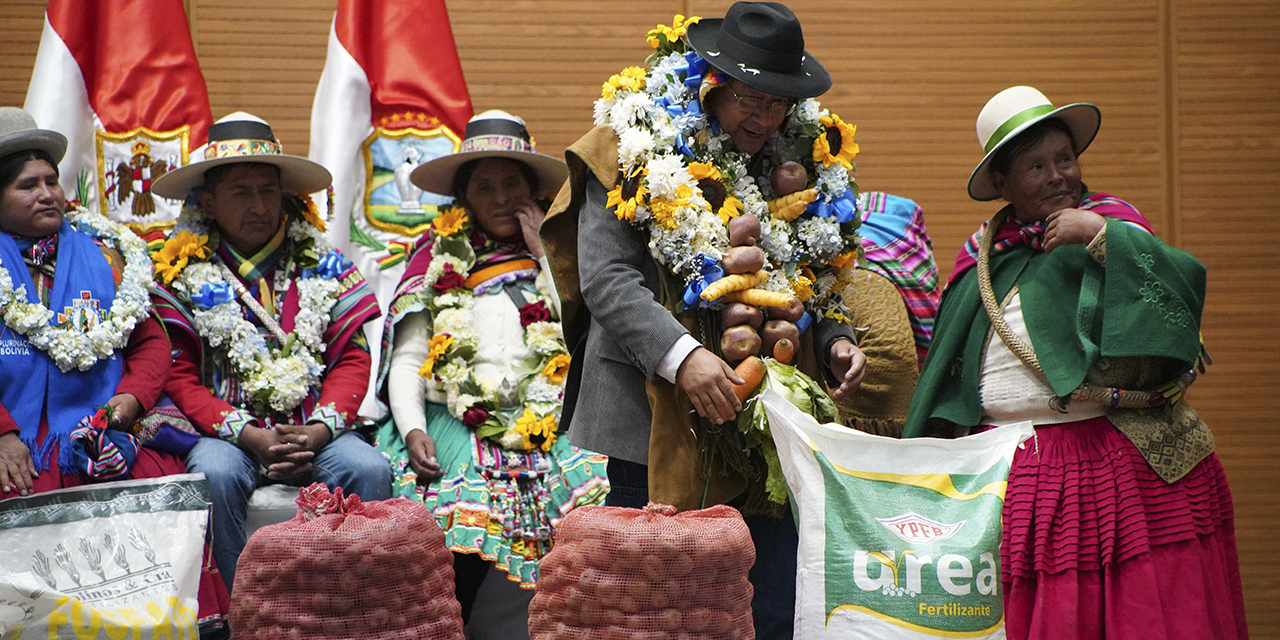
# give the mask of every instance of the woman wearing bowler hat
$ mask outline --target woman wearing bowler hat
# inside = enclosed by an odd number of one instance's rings
[[[700,122],[692,135],[624,135],[619,122],[644,96],[613,101],[610,86],[626,86],[635,80],[626,73],[609,80],[597,108],[596,128],[569,148],[570,183],[558,196],[541,230],[564,309],[565,338],[574,355],[566,397],[565,417],[573,444],[609,455],[610,493],[607,504],[642,508],[650,498],[688,508],[727,502],[743,511],[756,544],[757,561],[749,576],[755,589],[753,605],[757,638],[791,638],[797,539],[794,524],[764,497],[763,475],[752,472],[701,469],[699,434],[736,431],[732,423],[742,407],[730,385],[742,382],[719,353],[719,311],[680,303],[685,285],[663,248],[632,223],[635,187],[620,171],[619,157],[669,158],[683,165],[692,146],[724,162],[741,162],[743,184],[766,177],[780,154],[779,134],[804,100],[826,93],[832,82],[825,68],[805,50],[800,20],[785,5],[767,2],[734,3],[723,19],[677,20],[676,26],[649,33],[658,65],[682,65],[676,72],[688,88],[671,86],[664,98],[667,111]],[[802,337],[796,357],[811,378],[825,378],[836,398],[855,391],[867,364],[847,324],[820,316]]]

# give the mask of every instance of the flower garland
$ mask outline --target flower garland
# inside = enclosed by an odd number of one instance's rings
[[[47,354],[64,373],[74,368],[86,372],[100,360],[109,358],[125,346],[133,330],[150,309],[149,287],[151,270],[146,244],[125,226],[101,215],[93,214],[83,207],[78,207],[67,213],[72,224],[122,253],[125,258],[122,278],[109,311],[98,311],[99,316],[84,324],[68,321],[57,325],[49,324],[56,314],[41,303],[27,303],[25,286],[16,289],[7,269],[0,268],[0,303],[5,325],[26,338],[29,344]]]
[[[341,287],[338,278],[351,264],[337,252],[305,213],[286,216],[287,264],[276,270],[273,288],[278,295],[287,291],[294,265],[303,268],[296,285],[300,301],[292,333],[286,334],[222,262],[206,259],[213,255],[210,231],[198,206],[187,206],[166,243],[153,254],[156,273],[191,310],[197,332],[214,348],[224,351],[244,391],[251,400],[255,414],[284,416],[292,412],[319,383],[324,370],[321,358],[326,346],[322,338],[330,323],[330,312],[338,300]],[[271,348],[256,326],[245,317],[240,304],[250,309],[278,339],[278,346]],[[313,206],[308,200],[302,200],[307,210]]]
[[[464,281],[477,261],[470,237],[470,220],[464,208],[452,207],[443,210],[433,222],[434,241],[431,247],[432,260],[423,278],[427,285],[419,292],[420,300],[429,311],[432,323],[429,354],[418,373],[435,381],[446,398],[446,406],[452,415],[477,432],[477,437],[487,438],[512,451],[549,450],[556,439],[564,383],[570,360],[565,347],[560,323],[552,317],[553,302],[548,291],[540,287],[536,299],[520,308],[520,320],[524,330],[524,342],[534,353],[512,367],[521,378],[518,387],[519,406],[513,410],[502,407],[498,393],[498,382],[477,373],[475,364],[480,338],[472,327],[474,292]]]
[[[788,221],[770,216],[768,202],[777,198],[768,176],[752,177],[748,172],[749,155],[735,150],[729,136],[719,131],[700,106],[700,94],[708,75],[717,74],[684,40],[685,29],[700,18],[676,16],[672,26],[660,25],[646,35],[655,52],[648,60],[649,70],[633,66],[608,79],[594,108],[595,124],[611,126],[619,138],[618,155],[622,179],[609,196],[608,204],[619,218],[648,231],[652,256],[690,286],[707,284],[715,277],[705,267],[721,260],[729,248],[726,222],[739,215],[754,215],[762,221],[762,235],[757,244],[767,253],[769,279],[758,287],[803,298],[809,311],[834,318],[846,318],[841,290],[848,277],[844,270],[857,260],[859,248],[854,157],[859,147],[853,140],[855,129],[811,99],[803,99],[762,151],[775,162],[799,161],[809,173],[809,187],[817,189],[817,197],[800,216]]]

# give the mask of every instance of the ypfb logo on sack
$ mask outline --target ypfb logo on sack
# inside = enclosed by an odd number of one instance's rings
[[[828,619],[840,611],[858,612],[921,634],[944,637],[981,637],[997,630],[1003,617],[999,568],[1000,517],[1007,466],[999,463],[981,474],[899,474],[860,471],[827,463],[820,452],[817,456],[830,491],[853,497],[853,504],[841,505],[827,500],[826,583]]]
[[[922,543],[937,542],[949,538],[957,532],[964,524],[963,520],[954,524],[945,524],[939,523],[914,513],[908,513],[892,518],[876,519],[883,525],[900,538],[910,543]]]

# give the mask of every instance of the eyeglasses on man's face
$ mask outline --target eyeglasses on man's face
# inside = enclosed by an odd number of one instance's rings
[[[772,117],[780,117],[790,115],[794,112],[798,104],[794,99],[780,98],[768,100],[755,96],[741,96],[734,89],[730,87],[730,92],[735,99],[739,110],[745,114],[763,113]]]

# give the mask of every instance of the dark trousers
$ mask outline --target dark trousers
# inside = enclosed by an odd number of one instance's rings
[[[470,622],[472,610],[480,588],[489,570],[489,562],[485,561],[479,554],[454,552],[455,595],[461,607],[462,618],[464,623]]]
[[[795,579],[797,567],[798,534],[789,507],[782,518],[773,518],[766,516],[743,516],[749,528],[756,551],[756,561],[748,575],[754,590],[752,605],[753,619],[757,640],[790,640],[793,636],[795,608]],[[610,458],[607,468],[611,491],[606,497],[606,506],[642,508],[648,503],[648,469],[646,465]]]

